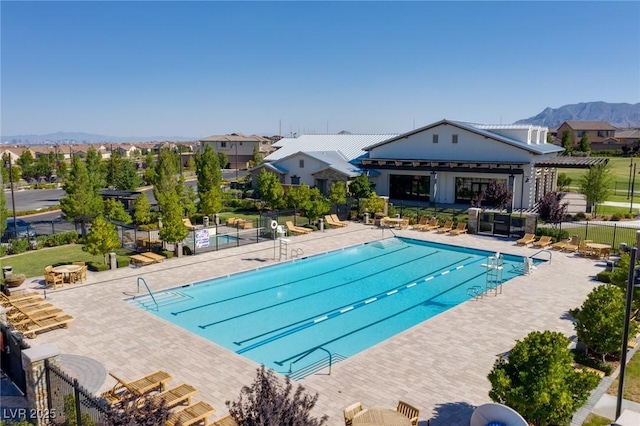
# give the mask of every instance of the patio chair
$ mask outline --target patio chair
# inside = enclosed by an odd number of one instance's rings
[[[172,426],[180,424],[182,426],[188,426],[196,424],[204,420],[204,425],[208,424],[207,419],[209,417],[215,413],[215,409],[207,403],[201,401],[193,405],[188,406],[172,414],[166,422],[166,426]]]
[[[436,231],[439,233],[446,233],[453,229],[453,222],[451,221],[446,221],[444,225],[441,227],[436,228]]]
[[[467,223],[459,222],[456,227],[456,228],[449,231],[449,234],[452,235],[459,235],[465,233],[467,233]]]
[[[218,419],[213,422],[213,426],[237,426],[237,422],[236,421],[230,414],[227,414],[222,417]]]
[[[573,236],[570,242],[564,245],[561,249],[564,252],[577,252],[580,246],[580,237],[576,236]]]
[[[551,245],[553,241],[551,236],[543,236],[538,240],[533,242],[532,245],[535,248],[543,248]]]
[[[332,214],[331,217],[335,223],[341,224],[343,226],[347,226],[348,224],[349,223],[341,220],[340,220],[337,214]]]
[[[50,330],[54,328],[60,327],[67,328],[69,323],[75,318],[69,315],[63,315],[41,320],[31,319],[29,322],[22,326],[18,327],[18,328],[26,337],[31,338],[35,338],[37,333]]]
[[[308,228],[300,227],[294,225],[292,221],[286,221],[286,224],[287,228],[292,234],[297,235],[301,235],[310,233],[312,230]]]
[[[427,231],[431,230],[436,229],[439,227],[439,222],[437,218],[433,217],[426,226],[423,226],[418,229],[421,231]]]
[[[45,268],[45,275],[44,273],[45,282],[45,286],[47,287],[51,287],[54,289],[56,289],[58,285],[63,286],[64,284],[64,275],[62,274],[58,274],[51,271],[47,273]]]
[[[518,245],[526,245],[530,244],[534,242],[536,237],[535,234],[529,233],[525,233],[523,237],[517,240],[516,243]]]
[[[117,382],[112,389],[101,394],[100,396],[112,404],[119,404],[132,394],[135,396],[141,396],[149,392],[156,390],[164,391],[164,387],[171,378],[169,374],[160,370],[131,381],[126,381],[118,377],[111,372],[109,373]]]
[[[354,403],[347,407],[343,409],[344,420],[345,422],[345,426],[351,426],[352,424],[353,417],[358,413],[362,411],[363,411],[363,407],[361,403],[357,402],[358,403]]]
[[[182,220],[184,224],[187,228],[187,229],[191,231],[196,230],[196,226],[195,226],[191,223],[189,218],[183,218]]]
[[[410,419],[412,425],[418,425],[419,410],[411,405],[403,401],[399,401],[396,410],[398,412]]]
[[[198,391],[193,386],[186,384],[182,384],[178,386],[159,393],[151,398],[152,403],[157,406],[164,400],[166,407],[170,409],[186,403],[187,406],[191,405],[191,397]]]
[[[345,224],[339,223],[334,221],[333,217],[330,215],[325,215],[324,218],[325,222],[330,225],[332,226],[339,227],[343,227],[347,225]]]

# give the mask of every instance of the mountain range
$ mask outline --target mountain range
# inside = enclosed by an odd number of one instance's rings
[[[605,121],[617,128],[640,128],[640,103],[635,104],[623,103],[610,103],[599,101],[565,105],[558,108],[552,108],[548,107],[538,114],[532,117],[516,121],[514,124],[529,124],[545,126],[551,129],[556,129],[565,121]]]
[[[517,121],[513,124],[529,124],[545,126],[551,129],[556,129],[565,121],[569,120],[576,121],[605,121],[618,128],[640,128],[640,103],[633,104],[625,103],[611,103],[596,101],[565,105],[558,108],[547,107],[537,115]],[[43,135],[26,135],[0,136],[0,142],[12,144],[34,144],[53,143],[66,144],[89,143],[124,143],[170,141],[198,141],[199,137],[170,136],[124,137],[101,135],[78,132],[57,132]]]

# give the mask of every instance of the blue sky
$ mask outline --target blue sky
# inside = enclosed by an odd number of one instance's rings
[[[1,2],[1,135],[40,134],[63,131],[122,136],[179,136],[198,137],[236,132],[268,135],[298,133],[334,133],[345,129],[354,133],[401,133],[444,118],[481,123],[508,123],[540,113],[544,108],[589,101],[640,103],[640,2],[146,2]]]

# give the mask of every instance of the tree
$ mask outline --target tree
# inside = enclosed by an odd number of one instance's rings
[[[60,201],[61,209],[63,213],[68,221],[80,221],[82,225],[82,235],[86,236],[85,222],[91,220],[102,213],[103,209],[103,203],[101,198],[93,187],[85,164],[75,155],[72,160],[71,170],[68,178],[63,187],[66,194]]]
[[[177,194],[175,192],[165,195],[164,200],[164,204],[162,210],[162,227],[159,232],[159,236],[161,240],[170,243],[177,243],[183,241],[188,235],[189,231],[182,220],[183,216],[183,208],[179,203]]]
[[[616,266],[610,276],[610,282],[622,290],[625,295],[625,301],[626,299],[626,295],[628,278],[628,274],[630,258],[629,253],[621,253],[619,259],[616,263]],[[635,313],[635,317],[637,318],[640,308],[640,291],[636,290],[633,294],[633,300],[632,307]]]
[[[293,208],[297,210],[303,208],[303,206],[309,203],[311,199],[311,189],[305,184],[301,184],[303,185],[289,187],[285,195],[285,200],[287,207]]]
[[[315,187],[310,189],[308,202],[304,203],[301,207],[301,213],[311,222],[315,222],[321,215],[330,212],[330,205],[327,199],[323,195],[317,187]]]
[[[385,201],[374,192],[367,198],[367,199],[363,200],[363,208],[367,210],[371,213],[374,214],[378,212],[384,212]]]
[[[85,161],[86,166],[92,186],[96,192],[106,187],[106,170],[101,156],[92,144],[87,151]],[[72,161],[73,164],[73,159],[77,156],[73,156]]]
[[[539,203],[537,209],[540,219],[548,223],[559,223],[566,215],[569,203],[567,202],[561,204],[562,194],[555,192],[546,193]]]
[[[266,204],[268,208],[275,209],[280,205],[284,195],[284,190],[276,174],[266,171],[263,167],[258,176],[257,185],[261,200]]]
[[[585,132],[580,139],[578,149],[583,152],[587,153],[591,151],[589,139],[587,133]]]
[[[262,366],[257,372],[257,377],[251,386],[244,386],[237,401],[226,401],[229,412],[239,426],[321,426],[327,422],[329,416],[325,415],[318,419],[311,416],[311,411],[318,399],[318,394],[313,395],[305,394],[305,389],[301,384],[294,390],[290,380],[287,376],[283,385],[272,371]]]
[[[104,208],[104,212],[105,216],[111,220],[120,222],[126,224],[133,222],[131,217],[124,208],[124,205],[119,201],[113,198],[108,198],[105,202]]]
[[[587,203],[587,210],[590,211],[590,207],[593,206],[593,213],[596,214],[598,204],[604,202],[610,195],[614,179],[611,169],[611,165],[608,163],[601,163],[593,166],[584,174],[580,177],[579,184],[579,192],[585,195]]]
[[[226,168],[227,168],[228,161],[228,157],[226,153],[222,152],[219,152],[217,153],[218,157],[218,162],[220,166],[221,169]]]
[[[594,352],[601,355],[604,362],[607,355],[619,355],[623,336],[622,324],[624,324],[625,312],[625,296],[623,291],[614,285],[601,285],[594,288],[574,315],[576,320],[574,324],[577,334],[578,340]],[[635,322],[630,324],[630,334],[635,336],[636,330]]]
[[[165,199],[172,196],[172,194],[177,194],[177,189],[178,181],[177,177],[178,171],[178,167],[177,158],[174,152],[164,147],[159,153],[155,169],[155,174],[154,187],[153,191],[161,211],[164,210]]]
[[[23,179],[28,180],[33,178],[34,168],[34,158],[30,150],[26,148],[22,153],[18,159],[16,160],[16,164],[21,167],[21,172]]]
[[[264,159],[264,157],[260,150],[259,146],[260,145],[256,144],[253,149],[253,154],[250,167],[254,167],[263,163]]]
[[[149,200],[145,193],[141,193],[136,199],[134,203],[134,219],[136,224],[146,224],[150,223],[151,219],[151,208]]]
[[[571,131],[567,130],[565,130],[562,135],[561,143],[563,148],[565,149],[565,154],[569,154],[572,152],[573,148],[573,137]]]
[[[559,173],[557,177],[557,185],[558,191],[562,192],[566,192],[569,188],[571,184],[572,180],[572,178],[571,178],[564,173]]]
[[[203,153],[198,152],[195,157],[196,169],[196,174],[198,181],[198,190],[199,202],[198,209],[205,215],[210,216],[222,210],[222,192],[220,188],[222,180],[222,175],[219,161],[219,157],[209,144],[207,145]]]
[[[192,186],[187,187],[185,183],[185,179],[183,175],[180,175],[176,189],[177,194],[179,203],[182,207],[183,211],[183,217],[189,217],[197,211],[196,202],[198,197],[194,190]]]
[[[330,202],[335,205],[336,204],[342,204],[346,203],[346,195],[347,197],[346,187],[345,183],[341,181],[336,181],[330,186],[329,191],[328,197]]]
[[[106,254],[121,246],[120,241],[117,231],[113,225],[107,221],[100,215],[95,219],[87,236],[86,237],[86,242],[83,249],[93,255],[102,254],[104,263],[106,264]]]
[[[570,340],[559,332],[546,331],[542,332],[534,331],[517,343],[509,353],[508,359],[504,357],[499,357],[488,376],[492,388],[488,395],[493,401],[507,405],[517,411],[529,422],[537,426],[568,424],[574,412],[585,403],[591,390],[596,387],[599,379],[595,374],[588,372],[575,372],[573,365],[573,357],[568,348]]]
[[[155,166],[156,160],[154,155],[152,151],[148,151],[144,157],[144,162],[145,170],[143,174],[144,181],[148,184],[153,184],[155,181]]]
[[[348,192],[351,197],[357,199],[357,206],[359,212],[360,210],[360,199],[369,197],[373,191],[375,185],[369,181],[367,176],[364,174],[362,174],[348,184]]]
[[[107,178],[108,185],[117,190],[132,190],[138,188],[141,184],[141,179],[138,173],[136,164],[133,160],[126,158],[122,158],[117,152],[114,152],[114,156],[109,163]]]
[[[492,179],[489,184],[484,194],[484,200],[490,205],[502,210],[507,205],[511,202],[513,194],[511,190],[508,186],[504,181],[499,181],[496,179]]]
[[[6,197],[4,192],[1,187],[3,186],[1,181],[0,183],[0,235],[3,235],[6,229],[7,221],[6,221],[9,215],[9,211],[6,208]]]

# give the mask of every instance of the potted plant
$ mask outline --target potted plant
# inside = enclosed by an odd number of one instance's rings
[[[22,285],[26,278],[25,274],[9,274],[4,280],[7,287],[11,288],[16,287],[20,287],[18,286]]]

